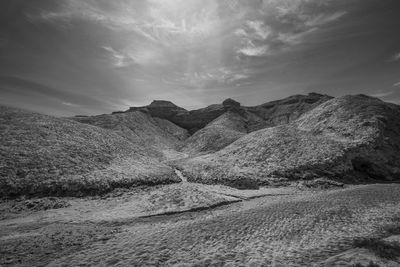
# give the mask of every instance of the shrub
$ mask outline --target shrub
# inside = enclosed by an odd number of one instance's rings
[[[395,259],[400,256],[400,246],[397,244],[386,242],[384,240],[376,238],[363,238],[361,239],[356,239],[354,242],[354,246],[360,248],[364,248],[368,249],[373,252],[378,256],[387,259]]]
[[[365,266],[360,263],[354,264],[353,263],[352,267],[379,267],[381,266],[377,264],[372,261],[370,261],[368,265]]]
[[[247,177],[239,176],[224,181],[224,184],[231,187],[242,190],[249,189],[259,189],[259,186],[256,180]]]

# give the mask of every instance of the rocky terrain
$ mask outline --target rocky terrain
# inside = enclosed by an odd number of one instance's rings
[[[400,202],[399,195],[400,167],[400,106],[363,95],[333,97],[312,93],[307,95],[298,95],[252,107],[246,107],[231,99],[198,110],[188,111],[168,101],[154,101],[150,105],[104,115],[57,118],[9,107],[0,106],[0,266],[75,266],[79,265],[106,266],[114,265],[123,266],[399,266]]]
[[[349,182],[359,179],[365,180],[372,179],[395,181],[400,179],[400,123],[400,107],[396,105],[387,103],[375,98],[360,95],[340,97],[330,100],[318,106],[290,123],[263,129],[246,135],[218,152],[190,159],[181,163],[184,172],[192,181],[229,184],[233,180],[243,178],[256,180],[260,184],[268,184],[276,178],[283,178],[291,180],[314,179],[320,177],[328,177]]]
[[[0,197],[14,197],[22,195],[34,196],[63,195],[77,195],[96,194],[109,191],[117,187],[128,187],[138,185],[176,182],[180,180],[172,169],[149,156],[146,147],[138,143],[134,143],[112,131],[66,119],[57,118],[7,107],[0,107],[0,133],[1,137],[0,152]]]
[[[189,183],[115,193],[99,198],[67,198],[68,206],[44,211],[7,212],[8,216],[0,220],[0,265],[5,266],[215,266],[368,266],[399,266],[400,202],[399,185],[362,185],[327,191],[301,190],[294,188],[267,188],[259,190],[243,191],[212,185],[208,186]],[[4,213],[8,203],[1,203],[0,210]]]
[[[1,146],[1,196],[6,197],[25,195],[80,195],[101,193],[120,187],[175,182],[179,180],[172,168],[162,162],[201,155],[218,151],[240,138],[255,130],[276,125],[286,124],[318,105],[330,99],[330,97],[317,94],[295,96],[254,107],[244,107],[232,99],[199,110],[187,111],[167,101],[155,101],[148,106],[131,108],[126,112],[119,112],[95,116],[78,116],[71,118],[56,118],[2,106],[0,112],[2,141]]]
[[[245,114],[240,114],[233,111],[228,111],[217,118],[185,140],[182,151],[192,155],[196,155],[202,153],[209,153],[218,151],[243,136],[247,133],[247,119]]]
[[[169,154],[164,152],[177,150],[183,140],[185,140],[189,135],[187,131],[167,120],[156,117],[153,117],[147,113],[136,111],[137,112],[120,113],[86,117],[77,117],[69,118],[81,123],[88,124],[114,131],[119,135],[127,139],[136,146],[142,148],[149,156],[161,159],[167,159]]]
[[[132,108],[126,112],[93,116],[79,116],[71,118],[55,118],[7,107],[1,107],[2,158],[1,163],[1,196],[35,195],[94,194],[108,191],[114,188],[181,181],[172,168],[182,170],[191,182],[214,183],[253,188],[260,185],[286,184],[291,181],[316,179],[325,177],[349,183],[370,180],[392,181],[399,180],[400,170],[400,110],[398,105],[386,103],[378,99],[361,95],[334,98],[312,93],[308,95],[299,95],[253,107],[244,107],[232,99],[196,111],[187,111],[167,101],[155,101],[146,107]]]
[[[131,107],[127,112],[143,111],[150,114],[151,116],[168,120],[181,127],[188,130],[191,135],[228,111],[232,111],[242,114],[248,112],[249,121],[247,123],[249,132],[263,128],[284,124],[296,119],[304,113],[312,109],[322,103],[332,98],[332,97],[315,93],[311,93],[307,95],[297,95],[289,97],[285,99],[269,102],[258,106],[250,107],[246,107],[242,106],[237,102],[231,99],[227,99],[221,104],[215,104],[201,109],[188,111],[175,105],[171,102],[167,101],[153,101],[150,105],[141,107]]]

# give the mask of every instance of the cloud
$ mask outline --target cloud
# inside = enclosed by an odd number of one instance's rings
[[[61,102],[62,104],[66,106],[75,107],[79,106],[79,105],[71,103],[72,102]]]
[[[248,46],[245,47],[238,50],[238,53],[245,56],[253,57],[257,57],[267,55],[269,50],[267,45],[257,46],[255,46],[251,41]]]
[[[324,25],[338,20],[348,13],[345,10],[333,11],[329,9],[329,3],[321,4],[321,1],[311,0],[300,0],[296,1],[288,0],[263,0],[259,9],[258,19],[246,20],[240,27],[235,30],[235,35],[241,38],[241,46],[237,49],[237,53],[247,56],[254,57],[269,55],[283,51],[295,46],[303,43],[307,36],[322,29]]]
[[[308,30],[303,32],[297,33],[278,33],[276,40],[278,40],[281,42],[282,46],[294,46],[302,43],[305,37],[309,34],[316,31],[318,29],[314,28],[312,28]]]
[[[393,86],[394,87],[399,87],[400,86],[400,82],[396,82],[398,83],[394,83]]]
[[[306,17],[304,24],[307,26],[312,27],[314,27],[326,24],[337,20],[347,14],[347,12],[345,11],[338,11],[340,12],[335,12],[332,14],[320,14],[313,16]]]
[[[373,97],[377,97],[379,98],[388,96],[393,94],[395,92],[393,91],[387,91],[389,92],[384,92],[371,94],[369,95]]]
[[[114,67],[120,68],[129,66],[135,63],[135,59],[128,55],[128,54],[117,51],[111,47],[105,46],[101,47],[111,55],[113,63],[112,63]]]
[[[394,61],[399,61],[400,59],[400,52],[399,52],[395,54],[391,57],[391,59],[389,60]]]
[[[247,26],[252,32],[248,34],[247,32],[245,36],[250,38],[262,40],[266,40],[271,33],[271,30],[269,26],[264,24],[264,22],[259,20],[254,21],[248,20],[246,23]]]

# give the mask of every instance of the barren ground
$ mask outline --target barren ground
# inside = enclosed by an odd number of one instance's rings
[[[188,183],[182,183],[150,188],[139,188],[134,191],[122,190],[99,197],[8,201],[0,203],[0,266],[110,266],[269,266],[350,266],[358,261],[365,264],[372,260],[384,266],[399,266],[400,260],[395,257],[383,257],[370,248],[354,247],[354,240],[373,237],[390,240],[397,247],[400,221],[400,184],[362,185],[330,190],[301,190],[295,187],[275,188],[265,188],[241,191],[222,186],[212,186]],[[61,202],[60,208],[44,210],[41,203]]]

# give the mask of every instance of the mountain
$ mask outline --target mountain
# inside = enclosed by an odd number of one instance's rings
[[[153,101],[149,106],[132,108],[128,111],[94,116],[79,116],[72,118],[57,118],[8,107],[0,106],[0,196],[6,197],[22,195],[87,195],[107,192],[114,188],[180,182],[179,178],[169,164],[181,170],[191,182],[233,184],[237,181],[250,181],[259,184],[270,184],[277,180],[293,180],[326,177],[348,181],[369,179],[390,180],[400,180],[400,107],[371,97],[360,95],[334,98],[312,93],[307,95],[298,95],[252,107],[246,107],[232,99],[194,111],[188,111],[167,101]]]
[[[179,107],[169,101],[155,100],[150,105],[141,107],[132,107],[126,112],[132,112],[139,111],[148,112],[151,116],[167,120],[189,131],[190,135],[191,134],[204,127],[213,120],[225,112],[223,105],[211,105],[205,108],[189,111]]]
[[[221,104],[216,104],[200,109],[188,111],[168,101],[157,100],[153,101],[150,105],[141,107],[132,107],[125,112],[131,112],[140,111],[147,112],[153,117],[165,119],[187,130],[192,134],[201,129],[223,114],[228,111],[246,111],[253,115],[254,119],[248,123],[250,131],[252,131],[289,122],[297,118],[305,112],[332,98],[330,96],[313,93],[306,95],[296,95],[280,100],[269,102],[258,106],[250,107],[246,107],[242,106],[237,102],[231,99],[227,99]]]
[[[205,183],[217,183],[230,184],[233,180],[245,178],[256,181],[260,184],[269,184],[274,178],[301,179],[309,179],[326,176],[337,179],[372,178],[382,180],[400,180],[400,106],[384,102],[378,99],[362,95],[335,98],[324,102],[290,123],[263,129],[247,134],[218,152],[189,159],[180,163],[180,167],[190,180]]]
[[[148,114],[154,118],[160,118],[171,122],[187,130],[192,135],[186,139],[181,147],[182,152],[192,155],[215,152],[223,148],[244,135],[253,131],[265,128],[288,123],[296,119],[306,112],[314,108],[320,104],[332,98],[332,97],[315,93],[311,93],[307,95],[296,95],[280,100],[269,102],[258,106],[250,107],[241,106],[240,103],[232,99],[226,99],[220,104],[211,105],[205,108],[189,111],[179,107],[168,101],[155,100],[150,105],[142,107],[132,107],[126,113],[135,113],[139,111]]]
[[[5,197],[23,195],[76,195],[95,194],[105,192],[117,187],[127,187],[148,184],[170,183],[180,181],[171,168],[150,157],[146,147],[137,142],[132,142],[116,132],[98,127],[81,123],[67,119],[52,117],[8,107],[0,106],[0,134],[1,138],[0,149],[0,196]],[[113,120],[126,119],[126,115],[119,115],[114,118],[108,118],[113,126]],[[121,126],[120,129],[122,133],[126,129]]]
[[[201,154],[215,152],[225,147],[246,134],[260,129],[288,123],[296,119],[306,112],[314,108],[324,102],[332,98],[328,96],[312,93],[308,95],[299,95],[293,96],[280,100],[253,107],[243,107],[237,102],[231,99],[225,100],[222,104],[225,112],[201,129],[197,131],[189,138],[185,142],[182,151],[191,155]]]

